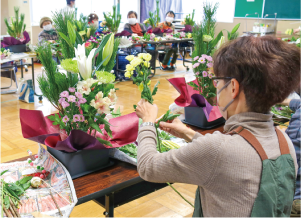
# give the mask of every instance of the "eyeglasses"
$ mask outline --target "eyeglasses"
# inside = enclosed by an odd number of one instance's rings
[[[213,84],[215,88],[216,88],[218,84],[218,80],[230,80],[234,78],[235,77],[212,77]]]

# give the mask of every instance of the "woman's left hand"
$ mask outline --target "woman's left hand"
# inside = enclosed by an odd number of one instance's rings
[[[158,109],[157,105],[154,104],[154,105],[151,104],[144,99],[142,99],[138,102],[137,106],[136,111],[137,116],[143,120],[143,122],[151,122],[155,123],[158,113]]]

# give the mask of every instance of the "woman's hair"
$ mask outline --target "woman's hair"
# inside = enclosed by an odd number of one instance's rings
[[[88,17],[88,21],[90,24],[93,20],[97,19],[98,21],[98,17],[95,13],[91,13]]]
[[[290,45],[283,41],[271,36],[256,37],[250,36],[245,37],[241,37],[228,43],[223,46],[215,53],[213,66],[214,72],[217,77],[234,77],[238,82],[246,97],[246,103],[251,112],[267,113],[273,105],[280,103],[300,85],[300,51],[298,47],[294,45]]]
[[[175,19],[175,13],[173,11],[169,11],[166,13],[166,17],[169,13],[172,14],[174,17]]]
[[[138,17],[138,16],[136,12],[134,11],[129,11],[127,15],[127,19],[131,14],[134,14],[137,19]]]

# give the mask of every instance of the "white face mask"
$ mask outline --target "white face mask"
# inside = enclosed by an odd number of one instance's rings
[[[219,104],[219,96],[222,90],[226,88],[231,82],[231,80],[225,84],[217,93],[217,103],[219,110],[221,114],[224,118],[226,120],[228,119],[228,115],[227,108],[233,103],[234,99],[233,99],[224,107],[220,107]]]
[[[43,29],[46,31],[48,31],[52,29],[52,24],[48,24],[48,25],[43,26]]]
[[[128,18],[128,22],[131,26],[132,25],[136,24],[137,20],[136,18]]]
[[[172,23],[174,19],[175,18],[170,17],[166,17],[165,21],[166,19],[166,22]]]

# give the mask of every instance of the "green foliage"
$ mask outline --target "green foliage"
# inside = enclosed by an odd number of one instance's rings
[[[113,13],[112,15],[109,11],[109,13],[105,13],[104,11],[103,15],[104,13],[105,22],[106,20],[106,25],[110,30],[111,32],[116,33],[117,33],[121,20],[121,16],[119,12],[117,10],[116,6],[113,6]]]
[[[175,119],[177,117],[181,115],[177,114],[172,114],[169,109],[158,122],[157,120],[157,123],[155,124],[156,128],[159,128],[159,125],[161,121],[164,122],[171,121]]]
[[[129,144],[118,148],[117,149],[123,152],[129,156],[135,158],[136,160],[137,156],[137,146],[134,144]]]
[[[43,44],[36,49],[38,59],[40,60],[45,69],[45,75],[40,76],[37,78],[39,86],[43,94],[50,102],[54,107],[61,111],[63,111],[58,102],[60,93],[66,90],[70,87],[74,87],[78,80],[77,74],[69,73],[66,75],[57,71],[57,63],[52,59],[52,55],[51,46],[48,44]]]
[[[15,17],[15,19],[11,18],[11,24],[9,24],[7,18],[4,18],[5,26],[6,24],[8,34],[13,37],[17,39],[21,39],[23,36],[23,32],[25,31],[26,25],[24,22],[25,14],[21,13],[20,16],[20,20],[19,17],[19,7],[14,7]]]
[[[195,13],[195,9],[193,9],[193,12],[191,16],[190,14],[186,16],[184,20],[186,25],[189,25],[194,26],[195,24],[194,17]]]
[[[202,23],[202,27],[204,34],[205,35],[209,35],[213,38],[215,33],[216,21],[215,17],[216,11],[218,7],[218,3],[217,3],[213,6],[209,3],[205,3],[203,7],[204,14],[204,18]]]
[[[239,34],[238,32],[237,32],[240,26],[240,23],[239,23],[236,25],[235,26],[232,30],[231,32],[227,31],[228,35],[228,40],[233,40],[237,38]]]
[[[154,13],[150,11],[149,10],[149,15],[148,22],[152,28],[153,28],[157,27],[160,22],[160,18],[159,13],[160,9],[159,8],[159,1],[157,0],[156,3],[156,11]]]
[[[63,10],[59,11],[53,12],[53,22],[57,32],[59,33],[59,41],[61,48],[62,55],[65,59],[70,58],[74,58],[75,54],[74,48],[75,46],[73,42],[73,45],[69,35],[68,28],[68,23],[69,25],[69,30],[72,24],[73,27],[73,25],[75,20],[75,16],[73,11],[69,10]],[[74,36],[73,31],[72,33],[71,32],[73,38]]]
[[[121,116],[120,107],[114,112],[112,110],[111,114],[113,118],[120,117]]]

